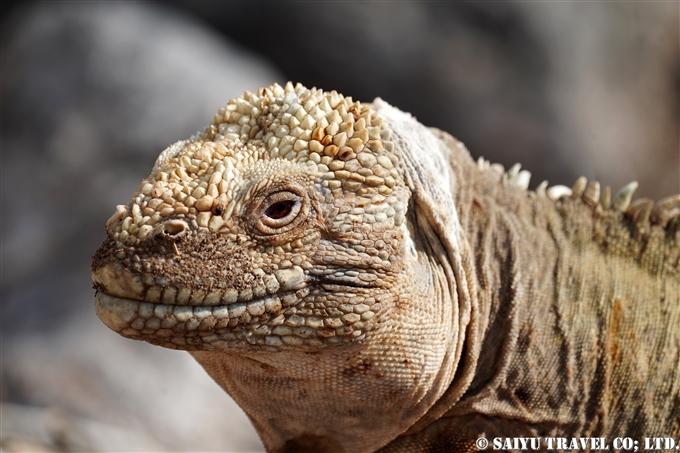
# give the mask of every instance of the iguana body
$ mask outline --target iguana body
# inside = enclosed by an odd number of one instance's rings
[[[98,316],[121,335],[172,348],[188,350],[247,413],[269,451],[390,452],[474,451],[477,437],[665,437],[680,437],[680,197],[631,203],[630,186],[612,201],[607,188],[601,198],[599,185],[579,180],[572,190],[558,187],[527,192],[528,174],[473,161],[461,143],[440,131],[427,129],[416,120],[381,101],[361,105],[332,92],[276,85],[232,101],[201,135],[166,149],[128,206],[120,206],[107,224],[108,238],[92,260]]]

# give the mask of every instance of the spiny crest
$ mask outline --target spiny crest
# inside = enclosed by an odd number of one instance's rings
[[[348,221],[380,225],[384,228],[402,224],[405,212],[404,197],[395,187],[402,176],[397,164],[399,158],[391,141],[391,131],[368,105],[356,102],[333,91],[329,93],[289,83],[284,88],[276,84],[233,100],[215,116],[203,134],[172,145],[159,156],[152,173],[141,185],[129,206],[119,206],[107,225],[115,240],[132,245],[155,234],[159,228],[167,228],[169,218],[189,222],[183,228],[222,234],[231,214],[238,213],[258,186],[243,189],[249,181],[262,180],[260,176],[291,165],[304,165],[315,178],[328,202],[345,199],[364,209],[359,212],[332,212],[335,225],[341,230],[352,228]]]
[[[574,200],[579,200],[596,210],[611,210],[621,212],[627,217],[633,220],[638,227],[644,228],[650,225],[657,225],[671,232],[680,231],[680,194],[670,196],[656,202],[648,198],[642,198],[633,201],[633,195],[638,186],[637,181],[632,181],[619,190],[612,199],[611,190],[608,185],[602,190],[598,181],[589,181],[582,175],[571,188],[563,185],[548,186],[548,182],[544,181],[534,190],[538,196],[546,197],[553,201],[557,201],[564,197]],[[504,182],[515,185],[527,191],[532,174],[525,170],[520,170],[520,164],[515,164],[506,172],[501,164],[492,164],[488,161],[480,157],[477,162],[479,170],[491,170],[499,175]]]

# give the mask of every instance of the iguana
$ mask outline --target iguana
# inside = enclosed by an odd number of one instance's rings
[[[123,336],[190,353],[245,411],[269,452],[404,452],[477,451],[479,437],[605,437],[610,446],[613,438],[680,437],[680,194],[655,203],[645,198],[631,203],[635,182],[613,197],[609,189],[580,178],[572,188],[542,184],[534,191],[528,190],[529,172],[472,159],[462,143],[378,99],[371,103],[354,102],[348,96],[291,84],[267,87],[233,100],[213,118],[206,130],[163,151],[128,205],[118,207],[106,225],[108,236],[92,260],[96,313],[106,325]]]

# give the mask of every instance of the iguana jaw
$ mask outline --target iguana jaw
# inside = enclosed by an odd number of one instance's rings
[[[127,297],[111,296],[111,292],[144,298],[143,277],[137,277],[119,263],[96,266],[92,275],[99,289],[96,299],[97,314],[107,326],[124,335],[169,347],[192,350],[192,354],[249,414],[266,446],[273,451],[288,447],[300,447],[310,441],[319,446],[335,446],[347,452],[374,451],[401,433],[422,416],[446,388],[450,370],[442,367],[444,345],[450,343],[449,337],[452,333],[436,323],[436,319],[447,316],[441,309],[451,307],[447,298],[423,304],[433,296],[427,294],[434,288],[445,283],[431,280],[433,273],[424,271],[429,262],[409,231],[404,281],[390,288],[391,293],[398,295],[398,300],[380,299],[393,308],[390,316],[383,316],[380,325],[362,340],[326,349],[296,347],[272,353],[242,340],[241,347],[231,345],[223,351],[221,340],[205,343],[198,323],[195,336],[161,337],[143,333],[145,328],[155,329],[153,320],[157,311],[161,314],[170,309],[194,314],[185,326],[200,313],[213,313],[222,309],[221,305],[186,306],[147,302]],[[421,353],[405,362],[403,351],[423,349]],[[328,283],[304,287],[308,297]],[[412,309],[417,309],[420,317],[411,319]],[[377,288],[365,288],[375,298]],[[334,285],[333,291],[341,291],[340,285]],[[190,345],[199,340],[203,346]],[[205,331],[209,336],[216,331]],[[176,344],[183,339],[187,344]]]

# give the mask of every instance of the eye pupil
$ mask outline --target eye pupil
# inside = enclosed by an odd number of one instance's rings
[[[270,218],[275,219],[280,219],[286,217],[292,211],[295,201],[293,200],[284,200],[272,204],[265,210],[264,214]]]

